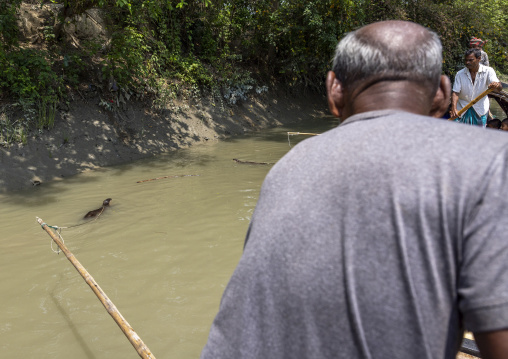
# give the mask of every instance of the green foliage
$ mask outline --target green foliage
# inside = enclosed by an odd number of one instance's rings
[[[27,143],[27,133],[26,129],[27,127],[21,120],[13,121],[9,118],[6,112],[4,107],[0,113],[0,147],[8,147],[11,143],[18,142],[25,144]]]
[[[476,14],[467,25],[470,25],[464,30],[468,37],[475,36],[488,41],[483,49],[488,53],[490,62],[493,67],[504,72],[508,71],[508,0],[482,0],[478,1],[466,0],[462,0],[463,7],[467,9],[468,12]]]
[[[23,99],[36,100],[42,98],[51,98],[56,99],[58,95],[61,82],[61,80],[52,69],[49,62],[46,58],[44,52],[28,49],[17,49],[12,51],[0,53],[0,87],[8,88],[11,94]]]
[[[0,88],[7,89],[11,96],[18,99],[24,118],[19,119],[12,123],[5,119],[1,129],[1,137],[6,141],[18,141],[25,142],[28,129],[33,124],[39,129],[46,128],[51,128],[54,124],[56,105],[61,89],[61,79],[52,69],[43,52],[27,49],[16,49],[6,53],[0,47]]]
[[[114,83],[121,89],[117,93],[134,90],[138,93],[149,93],[160,106],[176,96],[197,96],[206,92],[226,103],[234,104],[257,91],[264,91],[274,83],[323,90],[323,84],[338,39],[348,32],[374,21],[396,19],[415,21],[438,32],[443,44],[443,71],[452,77],[463,65],[463,55],[471,36],[478,36],[489,40],[485,48],[494,67],[501,71],[508,72],[508,12],[508,0],[294,0],[290,1],[270,0],[138,0],[41,0],[42,3],[52,2],[63,5],[55,27],[48,22],[43,28],[44,50],[17,49],[18,32],[15,12],[22,0],[0,1],[0,94],[24,100],[26,110],[36,109],[34,117],[44,118],[42,127],[51,126],[55,103],[61,94],[63,85],[76,89],[84,81],[93,60],[102,70],[102,91],[108,92],[107,83]],[[101,8],[106,19],[109,42],[91,41],[78,50],[70,50],[60,36],[64,20],[92,8]],[[106,104],[112,96],[104,94]]]
[[[12,1],[0,1],[0,48],[3,46],[8,47],[17,44],[18,29],[17,24],[16,14],[16,10],[20,4],[22,0],[16,0]]]
[[[56,110],[56,102],[50,97],[43,97],[38,100],[37,106],[38,112],[37,121],[36,125],[38,129],[48,128],[52,128],[54,125]]]
[[[504,40],[508,35],[505,9],[508,8],[508,0],[472,0],[422,1],[414,0],[405,2],[395,1],[390,1],[393,8],[397,9],[397,18],[414,21],[430,28],[439,34],[443,45],[443,71],[452,78],[458,70],[464,67],[463,62],[463,54],[468,47],[469,39],[473,36],[490,39],[485,49],[489,55],[491,65],[499,70],[504,71],[508,70],[506,60],[508,45]]]
[[[87,10],[95,7],[104,8],[115,7],[131,9],[131,2],[128,0],[50,0],[51,3],[64,5],[63,6],[68,9],[74,14],[81,14]]]
[[[102,69],[106,79],[110,78],[114,78],[120,86],[128,86],[137,78],[144,74],[143,68],[145,55],[150,52],[150,47],[147,46],[142,35],[138,30],[131,26],[126,26],[125,28],[117,30],[112,34],[111,49],[107,55]]]
[[[264,64],[264,72],[291,85],[301,84],[319,87],[329,66],[329,61],[332,55],[338,39],[341,35],[359,25],[365,20],[365,14],[359,2],[349,1],[306,1],[300,0],[289,2],[263,1],[255,11],[249,24],[253,29],[252,37],[243,40],[241,48],[248,49],[244,53],[247,60]],[[246,2],[240,0],[238,6],[246,6]]]
[[[78,86],[81,80],[83,72],[85,72],[87,65],[83,59],[83,57],[77,54],[72,54],[68,55],[66,53],[63,57],[63,65],[62,69],[64,81],[72,87],[74,88]]]

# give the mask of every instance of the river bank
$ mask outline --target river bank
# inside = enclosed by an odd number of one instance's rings
[[[128,102],[123,108],[112,111],[100,106],[100,97],[82,92],[81,96],[57,111],[54,128],[39,131],[28,136],[26,144],[14,144],[6,148],[0,148],[0,193],[26,189],[102,167],[120,164],[199,144],[212,143],[228,137],[242,134],[266,128],[294,123],[311,116],[321,116],[327,112],[325,96],[315,94],[296,96],[280,93],[270,92],[254,96],[232,107],[202,99],[189,100],[180,102],[175,101],[161,110],[157,110],[141,100]]]

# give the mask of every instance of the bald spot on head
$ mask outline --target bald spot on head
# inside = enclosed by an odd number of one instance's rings
[[[370,24],[344,36],[337,46],[333,64],[333,71],[327,78],[327,89],[329,96],[329,106],[334,115],[345,118],[354,114],[379,109],[395,109],[440,117],[448,106],[450,91],[449,79],[441,74],[442,58],[442,46],[437,34],[418,24],[406,21],[384,21]]]
[[[442,48],[437,34],[416,23],[391,20],[370,24],[344,36],[337,46],[333,64],[333,70],[341,83],[347,88],[351,89],[361,84],[369,86],[369,82],[375,83],[382,80],[389,81],[407,80],[416,82],[436,89],[441,74],[442,56]]]
[[[404,21],[385,21],[371,24],[362,28],[357,31],[357,36],[368,44],[375,44],[380,45],[386,49],[397,52],[402,51],[411,51],[411,48],[420,46],[423,43],[429,39],[430,35],[429,31],[421,25],[415,23]]]

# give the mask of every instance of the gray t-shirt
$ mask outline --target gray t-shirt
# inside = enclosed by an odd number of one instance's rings
[[[481,50],[481,60],[480,62],[481,64],[486,66],[490,66],[489,61],[489,59],[487,53],[485,51]]]
[[[248,231],[244,253],[226,289],[201,358],[292,358],[454,358],[460,344],[464,326],[469,330],[480,332],[508,328],[508,136],[505,132],[478,128],[398,111],[385,110],[359,114],[348,119],[337,128],[300,143],[273,167],[266,178]]]

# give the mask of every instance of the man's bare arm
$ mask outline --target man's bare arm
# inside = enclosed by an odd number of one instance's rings
[[[458,95],[456,92],[452,92],[451,103],[450,116],[451,118],[458,117],[457,106],[458,99]]]
[[[508,329],[504,330],[496,331],[489,332],[479,333],[474,333],[475,340],[483,359],[508,359]]]

